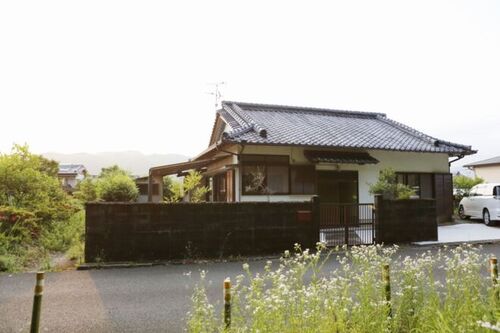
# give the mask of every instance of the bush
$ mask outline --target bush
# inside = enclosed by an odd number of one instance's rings
[[[97,183],[97,192],[98,198],[104,201],[113,202],[127,202],[134,201],[138,198],[139,193],[138,189],[135,183],[129,176],[117,173],[115,173],[106,176],[100,179]]]
[[[18,259],[18,258],[12,255],[0,255],[0,272],[3,271],[8,271],[13,272],[11,271],[16,271],[19,266]]]
[[[75,193],[75,197],[84,203],[98,200],[112,202],[126,202],[135,201],[139,194],[138,188],[128,172],[115,165],[107,168],[102,168],[99,177],[96,179],[87,178],[78,184],[77,189]]]
[[[87,177],[77,184],[75,192],[73,194],[75,198],[85,203],[85,202],[89,202],[96,201],[97,199],[97,193],[96,182],[92,179]]]
[[[72,216],[68,221],[59,221],[55,222],[48,228],[44,230],[40,240],[44,249],[51,251],[65,252],[73,245],[83,242],[84,234],[85,230],[84,211],[80,211]]]
[[[321,270],[329,255],[324,256],[324,246],[320,244],[315,254],[296,246],[296,253],[285,252],[276,268],[268,261],[263,273],[253,274],[248,264],[243,265],[245,274],[237,276],[232,290],[231,319],[231,329],[225,329],[222,316],[214,311],[214,304],[209,302],[204,284],[205,272],[201,274],[202,280],[194,292],[192,298],[193,305],[188,315],[188,332],[374,332],[486,332],[479,326],[478,321],[485,321],[492,325],[498,325],[498,302],[494,297],[495,290],[488,279],[484,278],[481,271],[487,264],[487,258],[470,245],[464,245],[447,252],[427,252],[414,258],[406,257],[395,257],[398,247],[383,247],[379,245],[354,247],[337,257],[339,268],[326,272]],[[385,287],[381,273],[383,264],[390,264],[392,298],[389,304],[384,294]],[[435,275],[437,269],[445,271],[445,278],[440,282]]]
[[[397,176],[395,172],[392,168],[388,168],[380,171],[379,178],[375,184],[370,184],[369,192],[373,195],[377,194],[382,195],[387,199],[409,199],[416,192],[408,186],[397,182]]]
[[[58,163],[47,159],[41,156],[30,153],[28,147],[15,145],[10,154],[0,154],[0,269],[12,271],[20,270],[23,266],[34,265],[48,258],[46,235],[51,235],[52,239],[62,235],[58,231],[68,224],[74,214],[82,208],[80,204],[64,192],[57,177]],[[66,242],[64,238],[56,242]],[[55,242],[50,241],[48,248]]]

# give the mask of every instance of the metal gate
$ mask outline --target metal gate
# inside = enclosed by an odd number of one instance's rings
[[[375,227],[374,204],[347,204],[325,203],[320,203],[320,241],[324,242],[329,246],[358,245],[373,244],[375,236]]]

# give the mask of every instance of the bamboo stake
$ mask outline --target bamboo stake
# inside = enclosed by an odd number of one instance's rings
[[[492,285],[494,292],[493,296],[495,302],[498,302],[500,298],[500,290],[498,284],[498,273],[497,258],[493,256],[494,257],[491,257],[489,261],[490,265],[490,273],[492,284]]]
[[[40,318],[42,298],[43,293],[44,281],[44,272],[37,272],[36,277],[36,285],[34,291],[34,298],[32,314],[31,328],[30,331],[32,333],[38,333],[39,331]]]
[[[392,317],[391,293],[390,275],[390,271],[389,264],[384,264],[383,267],[382,275],[384,287],[384,293],[386,304],[387,304],[388,312],[389,317]]]
[[[225,279],[223,284],[224,288],[224,321],[226,329],[230,328],[231,322],[231,282],[229,277]]]

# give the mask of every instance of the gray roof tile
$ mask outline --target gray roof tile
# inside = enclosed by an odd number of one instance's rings
[[[237,143],[326,147],[358,149],[375,149],[404,151],[446,153],[452,156],[465,155],[476,153],[468,146],[439,140],[388,118],[382,113],[365,112],[273,105],[223,101],[221,110],[217,111],[224,121],[229,124],[232,130],[223,136],[223,141]]]

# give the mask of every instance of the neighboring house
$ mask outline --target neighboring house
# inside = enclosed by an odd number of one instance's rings
[[[463,166],[470,169],[475,173],[475,176],[484,179],[485,182],[490,183],[496,183],[500,182],[500,156],[492,158],[471,163]]]
[[[469,146],[448,142],[431,137],[407,126],[389,119],[383,113],[360,112],[315,108],[233,102],[225,101],[217,112],[208,148],[191,161],[150,168],[150,180],[161,184],[161,177],[172,174],[182,174],[191,169],[201,170],[211,190],[209,201],[307,201],[314,195],[319,195],[321,202],[344,203],[373,203],[374,198],[369,192],[369,185],[377,181],[381,169],[392,167],[397,171],[400,182],[413,187],[421,198],[435,198],[440,221],[450,219],[452,214],[452,178],[450,172],[450,157],[461,158],[476,152]],[[150,192],[149,200],[154,201],[154,193]]]
[[[137,198],[137,202],[141,203],[148,202],[148,193],[149,179],[146,175],[146,177],[141,177],[135,178],[135,182],[138,188],[139,192],[139,197]],[[152,185],[152,201],[155,202],[160,202],[162,201],[162,197],[160,196],[159,189],[159,185],[156,181]]]
[[[73,192],[78,182],[84,179],[87,173],[85,166],[80,164],[59,164],[59,168],[58,177],[64,189],[68,192]]]

